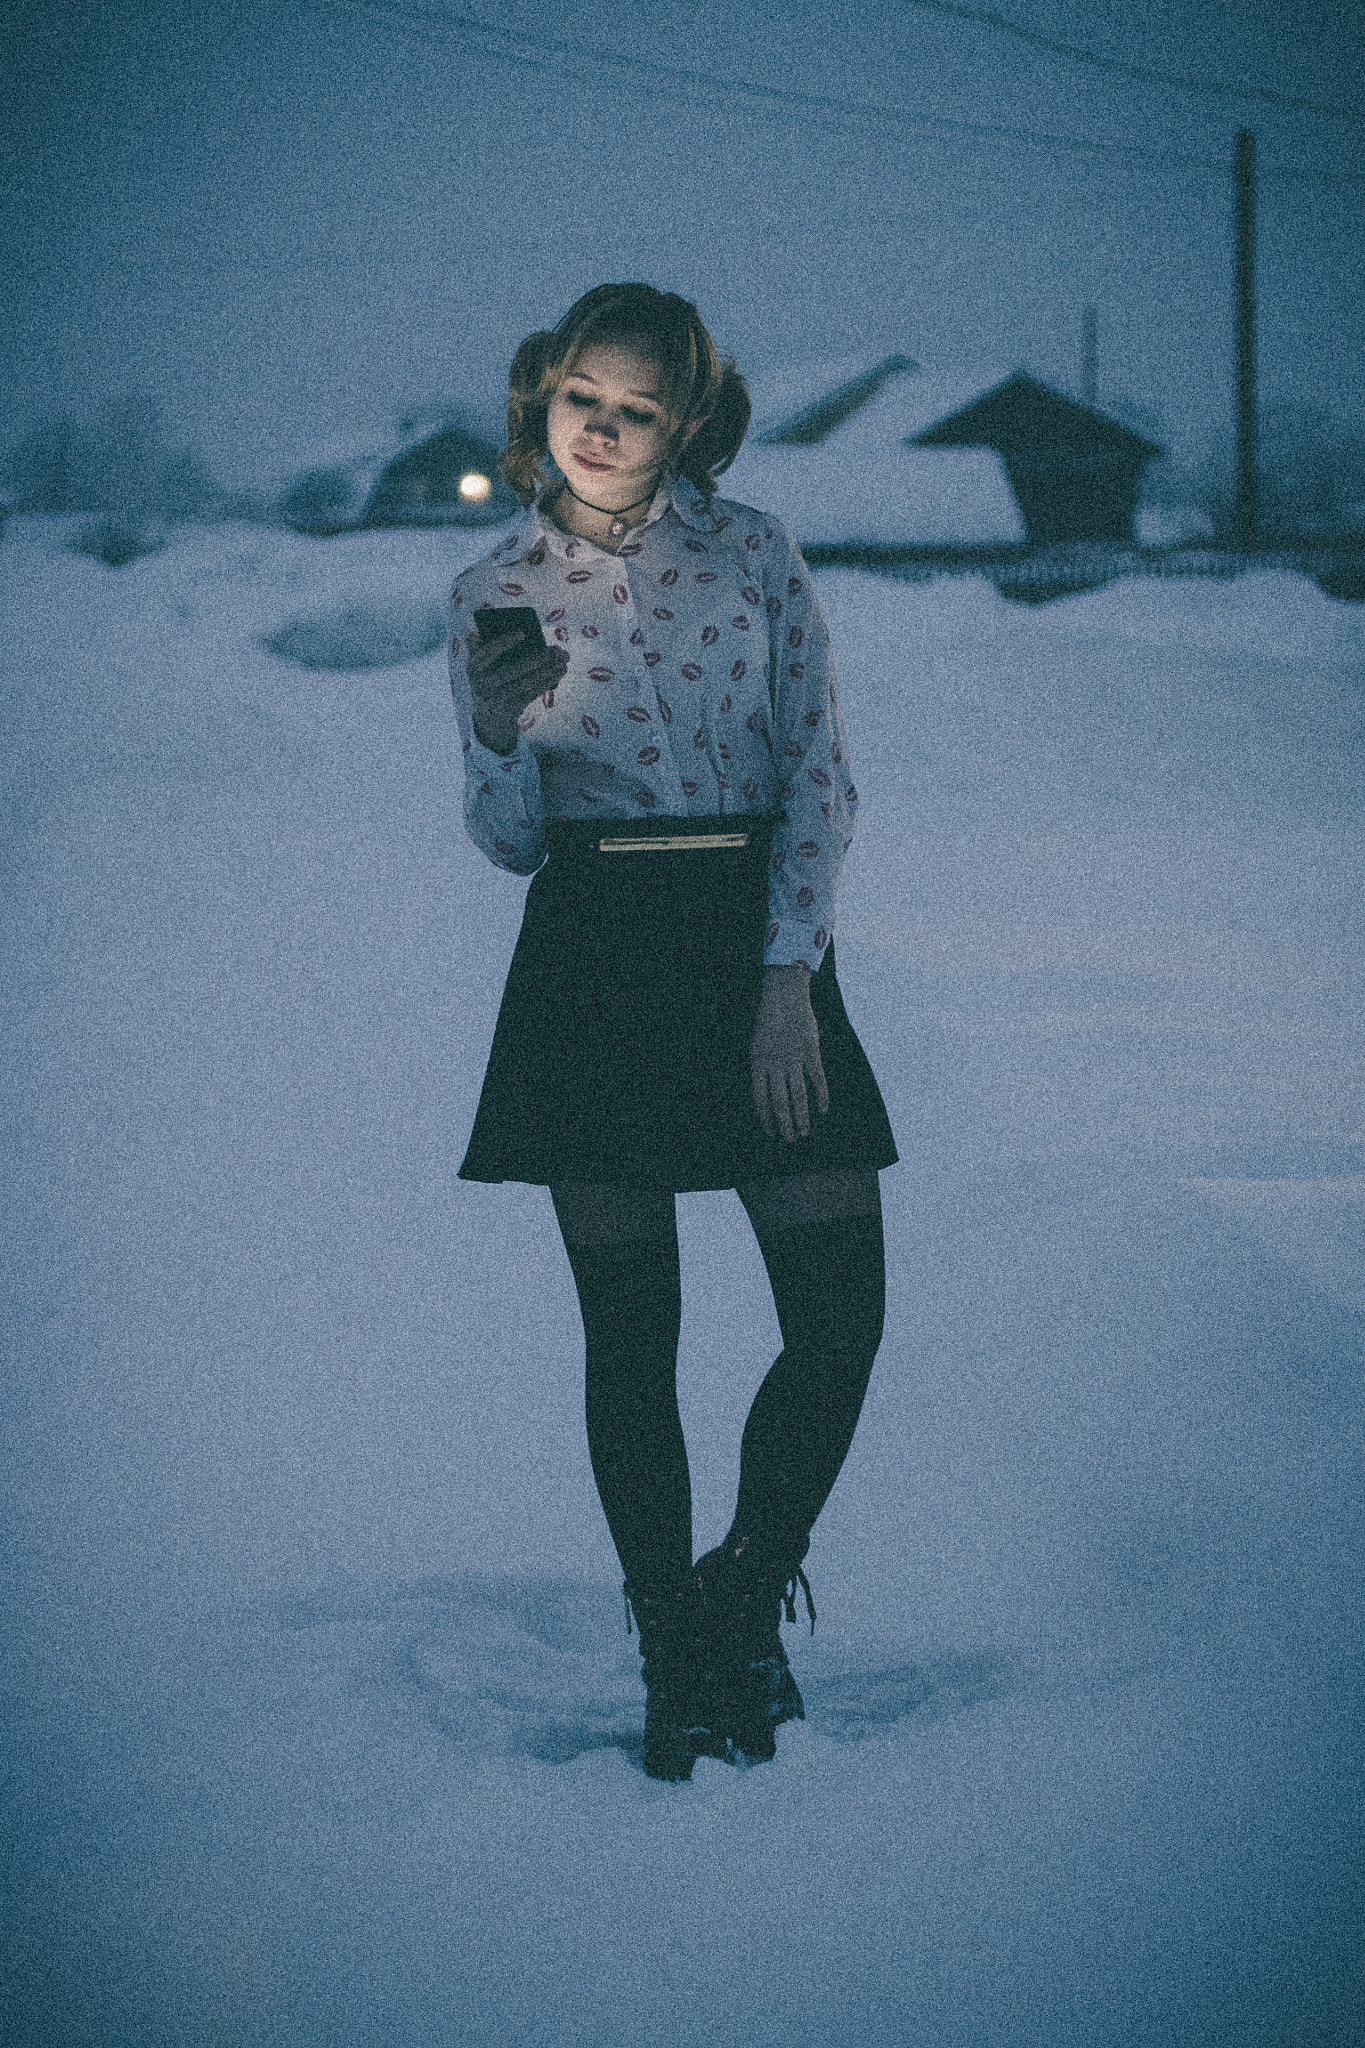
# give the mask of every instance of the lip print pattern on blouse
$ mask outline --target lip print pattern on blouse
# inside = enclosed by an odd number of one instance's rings
[[[529,542],[524,525],[456,581],[451,607],[498,600],[516,588],[571,658],[563,679],[525,712],[516,755],[490,758],[465,729],[467,690],[460,636],[451,634],[451,679],[466,761],[465,814],[470,835],[497,864],[530,873],[543,858],[549,817],[638,815],[639,809],[694,816],[771,813],[786,807],[774,834],[767,959],[775,965],[801,958],[814,968],[833,928],[834,890],[856,811],[823,620],[798,551],[778,523],[723,500],[697,507],[674,491],[632,536],[632,548],[611,557],[538,521]],[[799,891],[785,864],[789,852],[801,869]],[[643,741],[658,709],[658,744]],[[766,640],[766,658],[754,659],[758,637]]]

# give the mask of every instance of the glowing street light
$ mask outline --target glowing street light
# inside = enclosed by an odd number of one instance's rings
[[[461,498],[470,502],[477,503],[485,500],[491,495],[492,485],[490,479],[482,473],[471,472],[465,474],[460,480],[458,488]]]

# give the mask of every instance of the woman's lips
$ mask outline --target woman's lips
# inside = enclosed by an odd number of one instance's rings
[[[573,458],[579,466],[596,472],[603,473],[610,471],[613,466],[609,464],[574,452]]]

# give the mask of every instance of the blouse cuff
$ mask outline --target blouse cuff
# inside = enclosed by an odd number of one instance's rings
[[[805,963],[813,973],[819,970],[830,935],[828,931],[791,922],[769,921],[763,961],[765,968]]]
[[[529,750],[521,746],[508,755],[499,755],[472,735],[465,748],[465,815],[472,836],[494,862],[526,873],[538,866],[544,855],[545,837],[543,807],[538,763]]]

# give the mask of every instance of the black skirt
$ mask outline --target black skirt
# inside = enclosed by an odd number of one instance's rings
[[[551,822],[548,860],[531,880],[461,1178],[478,1181],[609,1183],[684,1191],[721,1188],[776,1175],[854,1167],[881,1169],[899,1157],[877,1083],[843,1007],[832,941],[809,985],[830,1101],[825,1116],[811,1107],[811,1136],[788,1143],[763,1134],[751,1093],[749,1048],[761,987],[772,819],[658,819]],[[660,840],[704,837],[704,846],[669,850]]]

